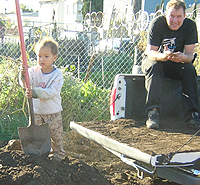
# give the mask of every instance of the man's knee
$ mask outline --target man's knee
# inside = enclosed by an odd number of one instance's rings
[[[163,77],[163,67],[161,63],[159,62],[155,62],[157,63],[152,63],[152,65],[149,65],[148,68],[145,68],[145,73],[146,77],[151,76],[151,77],[156,76]]]
[[[190,76],[193,75],[197,76],[196,70],[193,64],[192,63],[188,63],[184,65],[184,68],[185,74]]]

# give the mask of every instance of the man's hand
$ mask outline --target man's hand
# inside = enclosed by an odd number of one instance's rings
[[[184,53],[180,52],[174,52],[174,53],[170,51],[166,45],[164,47],[164,52],[162,53],[158,52],[158,46],[154,46],[149,44],[147,46],[147,54],[149,59],[151,60],[158,61],[162,61],[164,62],[170,60],[177,63],[190,63],[193,59],[194,56],[193,56],[195,44],[187,45],[185,45],[185,51]]]
[[[176,63],[184,62],[184,60],[186,60],[187,55],[186,55],[181,52],[174,52],[176,53],[171,53],[173,54],[169,55],[168,60],[170,60]]]

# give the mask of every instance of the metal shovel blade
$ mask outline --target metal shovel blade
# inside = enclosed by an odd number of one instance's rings
[[[27,154],[35,154],[39,156],[47,154],[49,154],[51,148],[51,144],[49,128],[48,124],[41,125],[39,126],[32,124],[28,127],[22,127],[18,128],[19,137],[21,142],[22,150]]]
[[[27,154],[35,154],[39,156],[49,154],[49,153],[51,149],[51,140],[50,136],[49,125],[47,124],[39,125],[39,126],[35,124],[35,118],[33,110],[33,105],[32,98],[28,98],[29,117],[29,126],[27,127],[19,127],[18,130],[19,136],[21,143],[22,150]]]

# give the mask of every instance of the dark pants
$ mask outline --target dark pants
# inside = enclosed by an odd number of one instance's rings
[[[147,112],[152,109],[157,108],[159,112],[160,110],[161,85],[162,79],[164,77],[169,78],[175,80],[180,80],[182,85],[183,108],[183,109],[185,113],[183,118],[187,119],[188,118],[190,113],[196,111],[194,112],[198,112],[198,95],[197,78],[196,71],[192,63],[175,63],[171,61],[163,62],[158,62],[147,59],[145,59],[142,63],[142,71],[144,72],[145,76],[145,85],[147,92],[146,102],[146,106]]]

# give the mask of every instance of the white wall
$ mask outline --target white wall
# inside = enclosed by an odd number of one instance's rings
[[[79,4],[79,2],[81,6],[82,0],[81,1],[79,0],[80,1],[75,0],[75,1],[70,0],[66,0],[65,3],[65,5],[64,22],[67,26],[66,29],[71,30],[78,31],[82,31],[83,29],[82,22],[83,21],[79,19],[81,18],[82,19],[82,15],[81,17],[78,14],[78,10],[80,9]],[[80,22],[77,22],[78,21]]]
[[[76,30],[81,31],[83,30],[82,21],[78,22],[77,23],[78,11],[78,3],[82,3],[82,0],[59,0],[57,1],[53,0],[49,0],[45,1],[41,0],[40,2],[41,6],[40,4],[39,14],[40,22],[52,22],[53,10],[55,10],[55,19],[54,19],[58,24],[60,28],[73,30],[78,31]]]
[[[51,1],[47,2],[42,2],[39,10],[39,14],[40,22],[45,22],[47,23],[52,22],[53,10],[55,10],[55,21],[58,21],[58,13],[59,11],[58,4],[59,6],[58,2],[54,1]]]

